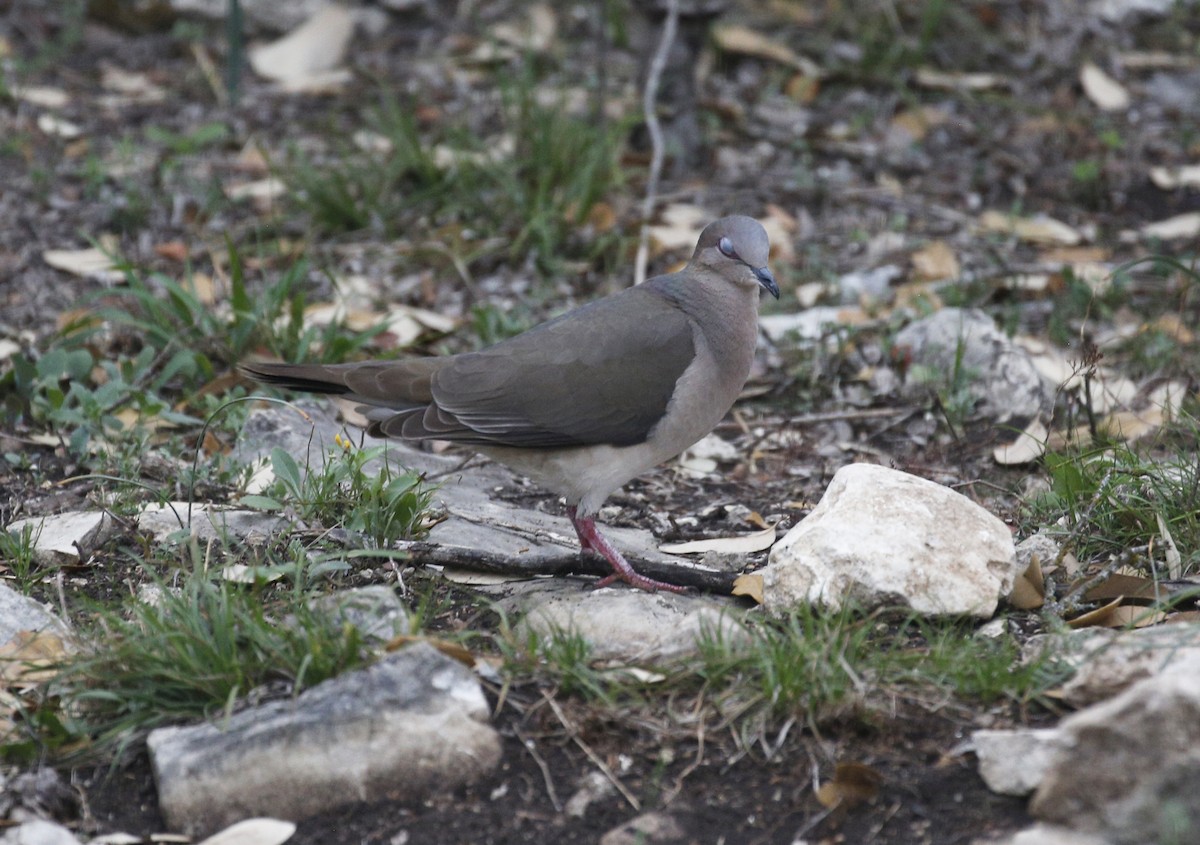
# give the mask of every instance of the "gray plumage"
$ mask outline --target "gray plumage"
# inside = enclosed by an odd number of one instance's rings
[[[584,547],[596,547],[592,517],[609,494],[633,477],[674,456],[711,431],[730,408],[749,374],[757,336],[757,299],[760,286],[778,298],[778,287],[766,266],[770,247],[764,229],[750,217],[734,216],[715,221],[703,231],[688,266],[676,273],[655,277],[642,284],[588,304],[481,351],[445,357],[333,365],[245,364],[243,369],[256,379],[296,390],[340,394],[363,405],[373,435],[413,440],[438,439],[468,444],[523,473],[565,498]],[[623,579],[649,590],[671,587],[627,572],[603,550]]]

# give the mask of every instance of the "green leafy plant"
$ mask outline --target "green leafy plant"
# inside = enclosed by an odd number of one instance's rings
[[[41,530],[27,523],[20,531],[12,531],[0,530],[0,570],[15,581],[22,593],[28,594],[34,585],[52,572],[53,568],[40,566],[36,559],[35,549]]]
[[[400,539],[410,538],[420,534],[432,493],[416,473],[394,471],[390,462],[386,444],[359,450],[338,435],[336,447],[328,453],[318,467],[306,466],[303,470],[291,454],[278,447],[270,452],[270,461],[277,481],[267,494],[243,496],[242,503],[267,510],[292,509],[302,519],[330,527],[338,526],[363,536],[371,548],[386,549]]]

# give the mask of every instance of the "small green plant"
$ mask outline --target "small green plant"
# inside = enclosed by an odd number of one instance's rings
[[[40,527],[36,528],[31,524],[27,524],[18,531],[10,531],[0,530],[0,571],[15,581],[21,592],[28,594],[35,585],[47,575],[51,574],[52,568],[39,566],[35,553],[36,544],[41,532]]]
[[[267,510],[292,509],[302,519],[330,527],[338,526],[363,536],[370,548],[387,549],[399,539],[411,538],[420,534],[432,494],[418,474],[395,471],[390,463],[386,444],[364,449],[356,448],[338,434],[335,447],[318,467],[307,466],[303,470],[291,454],[279,447],[272,450],[270,460],[276,479],[274,487],[265,495],[244,496],[241,502]]]
[[[1043,525],[1064,524],[1063,531],[1081,560],[1141,547],[1165,549],[1160,522],[1165,526],[1181,555],[1182,574],[1191,575],[1200,572],[1200,514],[1194,504],[1200,500],[1200,459],[1193,445],[1200,440],[1200,424],[1188,417],[1179,423],[1189,435],[1193,446],[1165,459],[1161,455],[1145,456],[1124,444],[1078,452],[1049,453],[1045,460],[1052,488],[1030,504],[1031,521]]]

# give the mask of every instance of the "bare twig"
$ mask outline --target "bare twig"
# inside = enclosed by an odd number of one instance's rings
[[[545,783],[547,794],[556,812],[562,813],[563,808],[555,789],[549,767],[537,750],[533,740],[524,736],[517,729],[516,734],[526,751],[530,754],[541,771]]]
[[[401,541],[397,550],[408,553],[411,563],[455,567],[469,570],[522,577],[580,575],[608,576],[612,567],[597,554],[565,551],[556,555],[507,555],[489,550],[420,541]],[[731,594],[736,574],[703,567],[629,557],[629,561],[640,574],[669,583],[725,595]]]
[[[547,695],[545,699],[563,726],[568,732],[572,740],[589,759],[616,788],[635,811],[640,811],[641,807],[639,800],[620,780],[607,764],[579,737],[575,728],[569,721],[559,705],[555,700]]]
[[[659,43],[648,72],[643,97],[643,112],[651,144],[652,154],[645,195],[642,208],[642,220],[635,266],[635,285],[645,281],[648,261],[650,219],[653,213],[664,157],[664,142],[660,123],[657,114],[657,98],[662,75],[677,31],[679,12],[679,0],[667,0],[667,11]]]

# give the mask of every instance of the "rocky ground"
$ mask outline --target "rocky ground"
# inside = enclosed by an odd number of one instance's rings
[[[643,565],[679,566],[660,544],[749,534],[770,523],[780,537],[809,514],[839,468],[858,461],[902,470],[960,492],[1020,541],[1064,518],[1032,600],[1009,590],[1016,570],[988,588],[1016,644],[1100,608],[1099,624],[1131,623],[1164,588],[1185,595],[1200,561],[1189,485],[1196,479],[1196,252],[1200,237],[1200,9],[1193,3],[732,3],[716,17],[683,0],[684,18],[659,88],[668,153],[654,205],[649,273],[676,266],[706,219],[738,211],[765,221],[784,298],[764,305],[763,344],[743,400],[706,447],[627,486],[601,516]],[[235,504],[247,479],[220,470],[280,445],[299,456],[308,441],[271,439],[301,419],[291,412],[241,406],[205,436],[195,422],[247,388],[232,370],[239,354],[279,355],[286,307],[242,337],[250,313],[291,273],[310,306],[306,326],[339,309],[343,337],[386,318],[388,327],[351,356],[454,351],[488,342],[632,279],[651,150],[640,101],[660,30],[648,4],[378,3],[323,15],[312,39],[285,56],[242,51],[221,23],[227,5],[181,4],[15,4],[0,23],[4,103],[0,164],[1,525],[77,511],[112,515],[107,528],[32,578],[9,545],[0,566],[6,584],[76,623],[96,602],[117,608],[151,579],[140,557],[164,534],[136,514],[148,500]],[[615,701],[581,687],[588,675],[476,670],[462,724],[483,727],[478,771],[361,780],[367,802],[303,813],[290,842],[802,842],[959,843],[1006,836],[1040,819],[1127,841],[1189,841],[1195,801],[1160,784],[1158,809],[1087,773],[1142,770],[1117,750],[1146,747],[1152,760],[1191,744],[1143,731],[1186,721],[1188,649],[1157,644],[1063,682],[996,698],[857,677],[865,694],[840,709],[767,711],[751,720],[714,708],[690,679],[621,687]],[[435,641],[466,642],[494,663],[505,626],[533,608],[596,604],[592,649],[617,641],[607,663],[667,672],[670,638],[715,609],[757,615],[752,599],[693,594],[677,601],[587,589],[557,502],[502,470],[455,453],[410,457],[441,482],[443,517],[409,563],[491,551],[508,562],[531,549],[543,567],[569,556],[577,577],[464,585],[438,569],[357,558],[338,588],[389,585]],[[36,815],[68,824],[80,839],[122,831],[140,838],[181,826],[164,817],[150,755],[139,740],[116,763],[6,752],[0,812],[10,826]],[[1053,726],[1078,709],[1049,745],[1103,748],[1106,754],[1049,768],[1000,795],[989,758],[969,744],[974,730]],[[244,3],[246,37],[265,45],[313,16],[306,4]],[[35,370],[73,324],[98,318],[84,368]],[[741,549],[703,558],[718,583],[761,570],[768,553]],[[927,649],[931,638],[885,616],[876,630],[899,649]],[[174,313],[148,310],[110,255],[120,255]],[[605,142],[616,165],[594,184],[580,178],[586,149]],[[1057,455],[1121,454],[1100,481]],[[321,784],[282,781],[280,795],[324,807]],[[1169,624],[1140,631],[1191,630],[1186,600],[1172,599]],[[25,689],[0,672],[3,715]],[[338,428],[328,408],[311,408],[325,443]],[[337,744],[371,758],[385,751],[339,734]],[[1155,493],[1113,478],[1124,472],[1166,484]],[[208,468],[196,485],[183,484],[196,448]],[[1186,755],[1170,762],[1185,785],[1200,776]],[[578,123],[537,123],[537,101]],[[114,445],[101,453],[71,439],[81,430]],[[2,628],[5,637],[50,624],[41,617]],[[531,177],[523,161],[545,162],[550,187]],[[284,535],[325,540],[312,520]],[[247,60],[234,87],[223,74],[237,56]],[[239,263],[252,301],[235,303]],[[988,610],[956,631],[969,643]],[[1035,502],[1047,489],[1060,497],[1058,511]],[[332,355],[336,344],[324,337],[307,354]],[[111,319],[136,304],[141,323]],[[453,652],[429,664],[456,673]],[[205,794],[185,778],[184,803]]]

